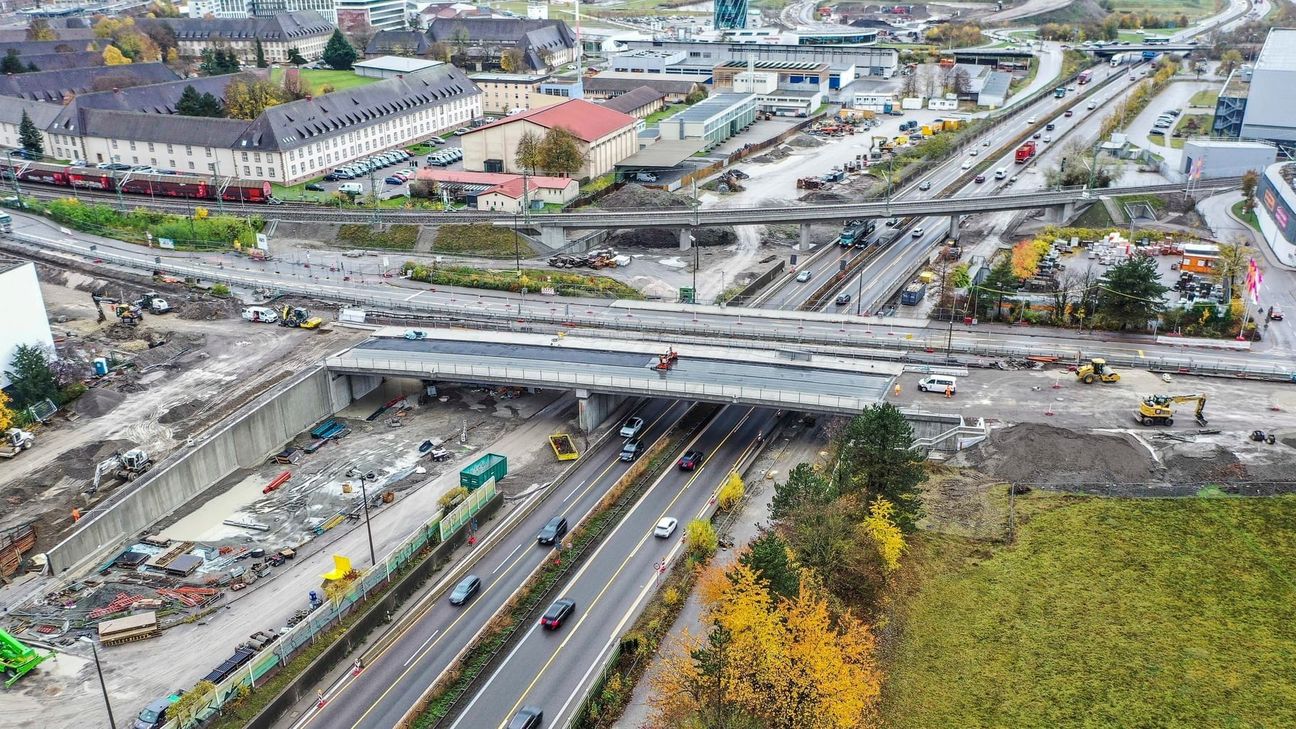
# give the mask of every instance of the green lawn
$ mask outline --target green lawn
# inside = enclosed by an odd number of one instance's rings
[[[916,583],[911,594],[901,596],[887,631],[898,631],[886,655],[890,667],[882,711],[889,727],[1296,727],[1296,498],[1243,499],[1231,497],[1133,500],[1032,495],[1017,498],[1020,515],[1018,540],[1011,548],[923,534],[911,550]]]
[[[1258,232],[1260,232],[1257,216],[1254,210],[1248,213],[1243,210],[1244,201],[1239,201],[1231,207],[1232,214]]]
[[[1026,75],[1020,79],[1015,78],[1010,84],[1010,94],[1014,93],[1018,90],[1026,87],[1030,85],[1038,72],[1039,66],[1039,58],[1036,56],[1032,56],[1029,63]]]
[[[300,73],[304,83],[308,85],[313,95],[322,95],[324,85],[332,85],[336,91],[340,91],[373,83],[382,79],[360,76],[351,71],[301,69]],[[281,83],[284,69],[283,67],[271,69],[271,81],[277,84]]]
[[[1205,90],[1196,93],[1189,99],[1189,106],[1214,109],[1220,92]]]
[[[1147,11],[1161,16],[1185,14],[1191,18],[1195,18],[1215,14],[1225,3],[1221,0],[1112,0],[1108,9],[1112,12],[1142,12]]]
[[[686,108],[684,103],[667,105],[647,116],[644,121],[646,126],[651,127],[657,126],[662,120]]]

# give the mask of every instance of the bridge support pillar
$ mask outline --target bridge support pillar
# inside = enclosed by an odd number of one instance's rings
[[[1069,202],[1064,204],[1051,206],[1045,209],[1044,221],[1062,224],[1071,219],[1075,212],[1075,204]]]
[[[383,378],[377,375],[357,375],[353,374],[347,376],[348,383],[350,387],[352,401],[357,401],[373,391],[381,385]]]
[[[547,248],[551,250],[560,250],[566,247],[569,243],[566,233],[566,229],[558,226],[540,226],[540,242]]]
[[[948,237],[954,241],[958,241],[960,237],[960,227],[962,216],[958,214],[953,214],[950,218]]]
[[[678,232],[679,246],[679,251],[687,251],[691,249],[693,241],[692,238],[692,232],[690,228],[680,228]]]
[[[610,416],[623,403],[624,397],[600,393],[593,393],[587,390],[577,389],[575,393],[578,399],[578,415],[579,425],[583,433],[588,434],[592,432]]]
[[[799,227],[799,241],[796,250],[801,251],[809,250],[810,246],[810,224],[806,223],[802,223]]]

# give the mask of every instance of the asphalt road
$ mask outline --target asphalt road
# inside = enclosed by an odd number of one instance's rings
[[[452,729],[485,729],[504,725],[523,704],[542,707],[547,728],[565,726],[593,681],[601,663],[637,614],[656,583],[655,564],[670,563],[682,553],[684,524],[702,513],[713,493],[736,463],[755,446],[756,434],[769,423],[772,412],[732,406],[723,410],[691,446],[706,453],[706,463],[694,473],[671,469],[646,492],[559,594],[576,602],[576,610],[569,622],[553,632],[534,624],[451,725]],[[671,539],[655,539],[652,528],[665,515],[679,519],[681,525]]]
[[[580,464],[564,482],[528,498],[546,500],[500,541],[492,542],[489,531],[484,531],[481,549],[486,550],[474,572],[483,582],[481,591],[462,607],[450,606],[444,596],[425,606],[426,611],[379,656],[370,658],[364,672],[335,688],[323,710],[313,710],[291,725],[295,729],[306,727],[392,727],[449,665],[455,656],[501,607],[551,551],[536,544],[535,535],[552,516],[564,515],[573,526],[593,507],[632,464],[618,460],[622,440],[614,436],[596,450],[582,454]],[[650,401],[636,413],[646,419],[644,443],[655,442],[690,408],[685,402]],[[526,501],[516,508],[526,508]]]

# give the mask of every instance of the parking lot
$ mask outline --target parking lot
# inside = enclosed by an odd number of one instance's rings
[[[416,147],[431,146],[431,151],[413,155],[410,148],[387,151],[410,153],[409,158],[402,160],[391,159],[369,171],[360,166],[360,160],[337,167],[322,179],[288,188],[282,199],[290,201],[324,199],[341,190],[359,190],[359,194],[366,195],[371,192],[371,186],[377,186],[379,199],[407,197],[409,193],[409,182],[414,179],[418,169],[434,164],[445,169],[462,169],[462,149],[459,137],[447,132],[444,143],[434,144],[438,137],[433,137],[427,144]],[[345,169],[354,176],[347,177],[339,176],[332,179],[333,173]],[[385,153],[378,153],[366,159],[380,159]],[[440,164],[435,164],[438,158],[446,161]]]

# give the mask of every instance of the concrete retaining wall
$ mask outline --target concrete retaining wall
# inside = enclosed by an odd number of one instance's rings
[[[47,553],[50,573],[58,575],[75,568],[88,568],[97,561],[105,559],[125,541],[131,539],[220,480],[240,469],[255,467],[299,433],[351,403],[349,377],[329,373],[321,365],[279,385],[247,405],[201,436],[192,447],[184,447],[85,515],[74,533]]]

